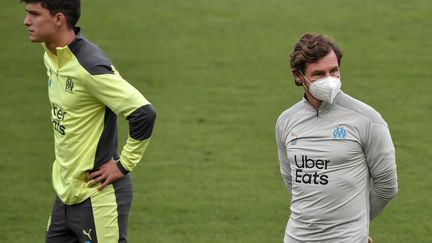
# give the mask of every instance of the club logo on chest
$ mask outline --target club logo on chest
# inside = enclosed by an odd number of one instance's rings
[[[67,78],[65,86],[65,91],[71,93],[73,92],[74,84],[71,78],[69,78],[71,77]]]

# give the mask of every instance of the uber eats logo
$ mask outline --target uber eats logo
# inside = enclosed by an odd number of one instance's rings
[[[294,155],[294,160],[297,167],[295,174],[295,182],[300,183],[309,184],[324,185],[328,184],[328,176],[324,174],[318,174],[318,171],[324,172],[327,170],[330,160],[317,159],[315,160],[310,158],[306,155],[301,155],[301,159]],[[305,172],[309,170],[313,170],[316,172],[311,173]]]
[[[65,131],[66,129],[64,125],[61,124],[64,122],[67,112],[62,109],[58,106],[54,104],[52,104],[52,120],[53,128],[62,135],[65,135]]]

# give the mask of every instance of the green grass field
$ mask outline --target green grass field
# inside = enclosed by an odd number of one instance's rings
[[[142,162],[132,174],[134,183],[134,200],[130,215],[129,242],[168,243],[217,243],[281,242],[289,212],[289,198],[280,176],[274,134],[274,124],[279,114],[302,97],[302,90],[293,84],[288,61],[288,55],[294,43],[302,33],[310,31],[329,34],[344,50],[342,69],[342,90],[376,108],[388,122],[396,146],[399,183],[399,194],[386,210],[371,223],[370,233],[376,243],[413,242],[432,242],[432,148],[432,102],[432,75],[429,69],[432,64],[431,0],[404,1],[400,0],[321,1],[267,0],[191,0],[187,1],[135,0],[122,1],[106,0],[83,0],[80,24],[86,37],[100,45],[111,58],[122,75],[142,92],[157,107],[158,117],[152,142]],[[54,197],[51,181],[51,167],[54,155],[49,102],[47,96],[47,80],[42,60],[43,51],[40,45],[29,43],[25,29],[22,24],[25,13],[19,1],[4,1],[0,10],[1,52],[0,123],[0,185],[0,242],[22,243],[43,242],[47,221]],[[120,121],[121,144],[127,135],[126,122]]]

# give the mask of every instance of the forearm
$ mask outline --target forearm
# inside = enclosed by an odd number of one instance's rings
[[[291,194],[292,190],[292,178],[290,174],[283,174],[282,172],[282,175],[283,181],[289,193]]]
[[[385,174],[380,176],[379,179],[375,178],[374,184],[370,191],[369,197],[370,203],[370,220],[376,217],[385,207],[396,195],[398,191],[396,169],[389,171]]]
[[[133,112],[126,118],[129,122],[129,136],[125,145],[121,153],[120,159],[120,163],[119,167],[123,167],[127,171],[132,171],[134,167],[138,164],[142,157],[149,143],[153,128],[156,116],[156,112],[151,104],[147,104],[137,109]]]
[[[125,145],[122,150],[119,163],[121,163],[119,166],[123,167],[125,171],[122,170],[123,173],[132,171],[134,168],[140,161],[149,143],[150,139],[150,138],[146,140],[142,141],[133,139],[134,138],[129,137]]]

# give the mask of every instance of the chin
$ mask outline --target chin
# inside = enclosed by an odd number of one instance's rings
[[[29,40],[32,42],[41,42],[41,40],[37,38],[30,36],[29,35]]]

